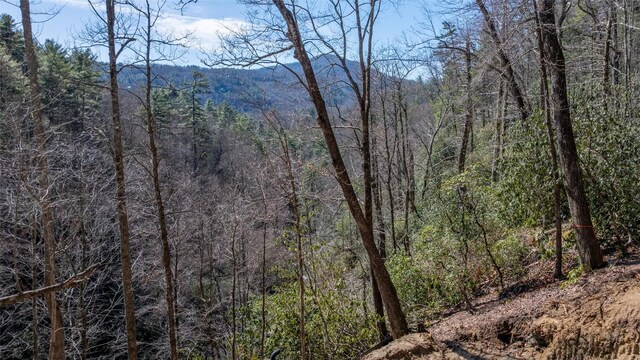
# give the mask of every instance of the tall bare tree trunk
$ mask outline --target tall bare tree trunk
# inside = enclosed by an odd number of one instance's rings
[[[291,190],[290,202],[294,211],[296,240],[298,267],[299,304],[299,312],[300,330],[299,334],[300,346],[300,359],[305,360],[307,356],[306,343],[305,318],[305,292],[304,269],[304,257],[302,239],[302,223],[299,200],[295,183],[295,180],[291,166],[291,160],[287,150],[288,174]]]
[[[130,239],[126,198],[124,163],[124,153],[122,139],[122,128],[119,101],[119,90],[117,76],[117,55],[115,37],[115,0],[106,0],[107,28],[109,64],[112,116],[114,132],[114,163],[116,172],[117,204],[120,238],[120,250],[123,281],[124,302],[127,337],[127,348],[129,360],[137,360],[136,320],[133,299],[133,292],[130,247]]]
[[[81,352],[81,356],[82,360],[86,360],[88,356],[89,347],[87,310],[87,306],[85,298],[86,294],[86,283],[84,282],[80,285],[79,300],[79,316],[80,330]],[[80,198],[80,208],[79,227],[78,231],[80,236],[81,248],[81,264],[83,270],[90,266],[88,259],[89,244],[85,227],[85,220],[84,216],[86,208],[85,192],[83,188]]]
[[[540,20],[545,47],[546,62],[550,69],[553,80],[552,94],[554,107],[554,117],[559,144],[561,161],[564,175],[565,191],[567,195],[570,210],[575,229],[579,254],[586,271],[604,266],[603,256],[593,228],[590,212],[581,177],[579,161],[571,120],[565,71],[565,61],[562,49],[557,36],[554,5],[555,0],[540,0]]]
[[[362,144],[363,164],[362,162],[364,189],[364,211],[366,222],[375,245],[374,232],[374,222],[373,211],[374,193],[376,186],[373,176],[373,172],[371,143],[370,120],[372,85],[371,82],[371,60],[373,28],[375,20],[375,13],[376,0],[371,0],[370,3],[371,8],[366,22],[362,24],[360,13],[360,3],[356,1],[355,8],[358,34],[359,54],[359,61],[362,80],[362,87],[361,92],[356,91],[359,100],[360,116],[363,137]],[[371,274],[372,288],[372,295],[375,312],[382,319],[378,323],[378,328],[381,340],[383,340],[389,335],[384,320],[384,303],[371,261],[369,265]],[[376,250],[381,257],[380,251],[376,246]],[[366,35],[368,32],[368,40]],[[355,90],[358,86],[354,86]]]
[[[493,40],[502,66],[504,70],[504,76],[514,99],[518,107],[523,122],[527,120],[530,114],[530,110],[528,104],[527,104],[520,86],[517,82],[515,72],[513,68],[512,63],[503,46],[503,42],[499,34],[492,17],[485,5],[483,0],[476,0],[476,3],[484,17],[485,24],[490,35]]]
[[[281,158],[286,168],[286,180],[282,180],[282,189],[288,188],[288,205],[294,216],[294,229],[297,251],[298,269],[298,274],[299,306],[298,310],[299,324],[300,358],[303,360],[307,358],[306,339],[305,316],[305,283],[304,276],[305,260],[303,249],[303,239],[304,235],[302,214],[299,193],[293,166],[293,161],[289,144],[289,140],[283,128],[268,116],[266,117],[270,124],[277,134],[279,143],[282,153]],[[266,214],[266,196],[262,190],[265,212]],[[266,238],[266,226],[265,228],[265,240]]]
[[[553,133],[554,131],[551,119],[551,107],[549,103],[549,95],[546,63],[544,57],[545,51],[541,25],[536,0],[533,1],[535,15],[537,39],[539,55],[540,79],[540,105],[544,112],[547,135],[549,143],[552,168],[554,207],[555,239],[555,260],[554,277],[558,279],[562,277],[562,258],[563,254],[562,243],[561,195],[562,187],[558,165],[558,156],[556,148],[556,141]]]
[[[195,81],[191,93],[191,114],[192,136],[192,158],[193,176],[196,177],[198,168],[197,143],[198,140],[197,135],[196,106]]]
[[[31,302],[32,312],[32,332],[33,340],[32,344],[33,348],[33,360],[40,360],[40,345],[38,327],[38,321],[39,317],[37,299],[38,298],[34,297]],[[35,236],[35,231],[31,229],[34,233],[31,234],[32,241],[32,245],[31,254],[34,260],[32,264],[32,284],[34,284],[34,288],[37,283],[38,279],[38,271],[36,261],[37,257],[36,256],[37,243],[36,242],[37,236]],[[36,223],[35,218],[33,223]]]
[[[306,80],[309,94],[314,104],[317,114],[317,121],[323,133],[336,175],[335,174],[351,213],[356,223],[365,248],[387,312],[393,337],[398,338],[408,333],[408,326],[398,298],[397,293],[375,243],[372,228],[367,216],[362,210],[345,165],[330,121],[330,117],[310,60],[305,48],[304,42],[300,33],[297,20],[288,8],[283,0],[273,0],[288,28],[288,37],[296,51],[295,55],[301,66]]]
[[[507,92],[505,88],[505,81],[503,77],[500,77],[500,79],[497,100],[497,110],[495,128],[496,137],[495,138],[494,151],[492,165],[492,181],[495,182],[498,180],[498,165],[500,157],[502,153],[503,138],[505,114],[506,112]]]
[[[619,84],[620,64],[619,35],[618,37],[618,18],[616,0],[611,0],[611,8],[610,19],[612,28],[611,39],[611,45],[613,53],[611,61],[612,73],[612,85],[615,86]]]
[[[232,331],[231,350],[232,354],[231,359],[236,360],[237,358],[236,348],[237,336],[237,321],[236,300],[237,278],[237,267],[236,244],[236,237],[238,224],[237,220],[234,220],[235,223],[232,235],[232,242],[231,246],[232,256],[232,268],[233,274],[232,278],[231,301],[232,327]]]
[[[379,170],[377,158],[375,151],[374,150],[372,158],[372,167],[373,175],[375,180],[372,184],[372,188],[376,222],[376,233],[379,239],[378,246],[379,252],[383,260],[386,258],[386,234],[382,209],[382,205]],[[384,307],[381,295],[372,270],[370,268],[371,272],[372,292],[375,312],[379,318],[377,326],[381,341],[384,341],[389,335],[384,318]],[[374,137],[373,148],[376,149]]]
[[[288,138],[282,134],[279,138],[282,149],[287,170],[287,179],[290,192],[289,197],[289,207],[293,210],[294,220],[294,227],[297,251],[298,269],[299,303],[299,323],[300,359],[305,360],[307,356],[306,343],[305,314],[305,292],[304,269],[303,237],[302,216],[300,209],[300,200],[298,194],[298,188],[294,173]]]
[[[179,275],[179,263],[180,257],[179,246],[174,242],[173,246],[174,250],[173,273],[173,291],[174,309],[176,338],[176,342],[179,343],[179,338],[178,338],[180,322],[179,321],[178,306],[179,300],[178,296],[179,288],[179,283],[178,279]]]
[[[260,349],[260,358],[265,358],[265,345],[266,323],[266,253],[267,231],[267,215],[268,211],[266,194],[261,181],[260,183],[260,188],[262,197],[263,207],[262,231],[262,249],[261,284],[261,326]]]
[[[464,172],[469,141],[472,132],[473,124],[473,102],[471,90],[472,82],[472,77],[471,70],[472,72],[471,53],[471,44],[469,36],[467,34],[465,49],[466,89],[466,109],[464,129],[462,139],[458,162],[458,172],[460,173]]]
[[[608,102],[608,97],[610,93],[610,89],[611,85],[610,80],[611,49],[612,35],[612,31],[614,26],[612,21],[613,13],[617,10],[611,5],[608,17],[606,27],[605,44],[605,48],[603,58],[603,90],[605,97],[604,103],[606,107]]]
[[[156,121],[153,110],[152,97],[152,75],[151,50],[153,42],[152,35],[153,28],[152,15],[149,1],[146,1],[146,11],[142,12],[146,20],[145,66],[145,102],[147,131],[149,139],[149,150],[151,154],[151,174],[158,218],[160,230],[160,236],[162,252],[162,261],[165,278],[165,296],[167,308],[167,322],[171,360],[178,360],[177,346],[177,339],[175,319],[175,314],[174,289],[171,257],[167,222],[160,181],[159,170],[159,161],[158,150],[156,142]]]
[[[45,248],[45,270],[44,275],[46,287],[56,284],[55,245],[53,210],[52,212],[48,178],[48,166],[45,128],[41,108],[41,96],[38,78],[38,65],[32,31],[30,6],[28,0],[21,0],[20,5],[25,46],[25,59],[27,64],[30,96],[30,110],[34,125],[34,132],[37,145],[38,179],[41,203],[42,219],[42,232]],[[64,329],[63,320],[56,296],[56,291],[46,294],[46,301],[51,323],[51,332],[49,352],[49,359],[65,359],[64,344]]]
[[[384,134],[386,157],[386,189],[389,198],[390,220],[390,228],[392,244],[394,252],[398,248],[395,227],[395,203],[392,185],[392,180],[393,160],[392,162],[393,153],[391,150],[389,140],[389,130],[387,124],[387,117],[384,96],[382,96],[380,100],[382,109]]]

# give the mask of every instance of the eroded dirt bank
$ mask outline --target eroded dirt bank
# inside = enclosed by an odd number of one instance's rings
[[[431,325],[425,333],[411,334],[365,356],[363,360],[402,359],[627,359],[640,359],[640,256],[636,251],[632,256],[616,261],[610,261],[611,265],[578,280],[575,284],[562,286],[561,282],[554,282],[500,301],[495,293],[475,300],[476,311],[472,314],[467,311],[460,311]]]

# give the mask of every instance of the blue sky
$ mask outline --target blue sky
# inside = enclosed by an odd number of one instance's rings
[[[164,31],[177,34],[191,32],[202,47],[209,48],[215,47],[219,33],[224,33],[226,27],[241,26],[246,20],[246,8],[235,0],[201,0],[187,6],[182,14],[176,7],[177,0],[168,0],[165,8],[167,13],[160,25]],[[36,22],[34,26],[39,42],[48,39],[53,39],[67,47],[72,47],[80,44],[77,34],[95,17],[88,5],[87,0],[40,0],[32,2],[33,17]],[[398,7],[387,6],[386,10],[378,21],[377,33],[377,41],[381,43],[392,42],[405,32],[410,31],[411,26],[417,24],[423,16],[421,0],[403,0]],[[19,0],[0,0],[0,13],[8,13],[16,19],[20,19],[19,9],[16,5]],[[201,55],[196,51],[191,51],[178,63],[182,65],[189,64],[200,65]],[[51,13],[52,9],[58,12],[53,18],[45,13]],[[93,49],[98,53],[103,56],[98,49]],[[430,0],[432,4],[437,2]]]

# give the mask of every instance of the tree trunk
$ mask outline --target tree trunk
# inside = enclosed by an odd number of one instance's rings
[[[612,52],[613,51],[611,62],[612,80],[612,85],[615,86],[619,84],[620,64],[619,35],[618,37],[618,21],[617,8],[615,0],[611,0],[611,22],[612,26],[611,41]]]
[[[262,239],[262,253],[261,286],[261,327],[260,350],[260,357],[264,359],[265,353],[265,345],[266,323],[266,250],[267,228],[267,224],[266,220],[267,219],[263,220]],[[265,210],[264,214],[266,218],[267,211],[266,202],[266,198],[264,195],[264,189],[263,191],[263,198]]]
[[[552,94],[554,109],[554,119],[559,143],[561,164],[563,168],[565,188],[576,235],[579,254],[586,271],[604,266],[603,256],[593,228],[590,212],[582,181],[577,150],[572,127],[565,72],[565,61],[562,49],[558,40],[555,23],[554,0],[540,0],[540,20],[545,47],[546,62],[549,66],[553,80]]]
[[[408,326],[398,298],[396,290],[376,246],[371,226],[361,208],[342,157],[331,123],[328,111],[308,55],[295,18],[283,0],[273,0],[288,28],[288,37],[295,49],[295,56],[302,68],[307,83],[309,94],[314,104],[317,114],[317,122],[323,133],[336,175],[335,174],[351,213],[357,225],[362,241],[367,252],[372,269],[379,287],[389,320],[393,337],[398,338],[408,333]]]
[[[375,181],[372,184],[372,188],[375,212],[376,224],[376,232],[379,240],[378,245],[379,253],[384,261],[386,257],[386,234],[382,209],[381,190],[379,180],[380,178],[377,157],[373,151],[372,162],[372,170]],[[374,308],[377,315],[380,319],[377,324],[378,331],[380,336],[380,340],[384,341],[389,335],[384,318],[384,308],[381,296],[372,269],[371,269],[372,292],[374,303]],[[373,148],[376,149],[374,137]]]
[[[558,157],[553,127],[551,117],[548,90],[547,69],[544,57],[544,44],[541,25],[537,7],[536,0],[533,1],[536,25],[537,42],[539,54],[540,80],[540,105],[544,112],[545,119],[545,123],[549,145],[552,168],[554,207],[555,237],[555,261],[554,276],[557,280],[563,277],[562,270],[562,230],[561,207],[561,198],[560,198],[562,187],[558,165]]]
[[[396,127],[395,130],[399,142],[398,161],[398,179],[399,183],[405,186],[398,186],[398,198],[404,198],[403,229],[402,241],[405,253],[410,256],[411,252],[411,247],[409,235],[410,197],[410,186],[408,160],[408,143],[407,139],[408,135],[407,126],[406,122],[407,118],[402,99],[402,87],[399,80],[397,86],[394,107],[394,115]]]
[[[85,301],[86,291],[86,285],[84,282],[80,285],[79,300],[79,313],[81,352],[81,356],[82,360],[86,360],[88,357],[89,345],[88,330],[87,305]],[[89,245],[85,228],[85,222],[84,215],[86,210],[85,199],[85,193],[83,188],[80,198],[80,204],[81,214],[79,219],[80,227],[79,229],[81,245],[81,263],[82,269],[86,269],[89,265],[88,257]]]
[[[502,152],[504,123],[506,110],[507,93],[505,89],[505,82],[503,77],[500,77],[499,87],[497,101],[497,111],[495,127],[496,136],[495,140],[492,167],[492,181],[497,183],[498,177],[498,163]]]
[[[364,26],[361,21],[359,3],[355,2],[355,9],[357,21],[359,52],[359,60],[362,79],[362,90],[359,97],[360,115],[363,136],[362,145],[362,149],[363,161],[362,165],[365,196],[364,203],[364,210],[366,222],[371,234],[374,234],[373,205],[374,192],[377,186],[373,178],[371,151],[370,115],[371,105],[371,54],[372,38],[374,19],[374,11],[375,1],[371,1],[372,8],[370,11],[368,20]],[[377,323],[381,339],[384,339],[388,334],[384,320],[384,304],[372,265],[370,263],[370,269],[372,285],[372,296],[376,313],[382,320]],[[365,33],[369,33],[369,41],[366,41],[368,48],[365,56]],[[357,86],[354,86],[354,90],[357,90]]]
[[[232,270],[233,274],[232,277],[231,300],[232,329],[231,350],[232,354],[231,359],[235,360],[237,359],[236,350],[236,346],[237,338],[236,340],[237,327],[236,300],[237,278],[237,268],[236,245],[236,236],[238,224],[237,221],[234,225],[232,236],[231,250],[232,252]]]
[[[465,121],[461,145],[458,162],[458,172],[460,173],[464,172],[470,135],[472,133],[473,121],[473,102],[471,90],[472,76],[471,72],[472,68],[471,59],[471,46],[469,37],[467,36],[465,49],[466,87],[466,108]]]
[[[607,106],[608,98],[609,93],[610,95],[610,81],[611,45],[612,31],[613,27],[612,18],[612,13],[615,12],[615,8],[610,9],[610,13],[607,22],[606,28],[605,43],[605,47],[603,59],[603,90],[605,97],[604,105]]]
[[[191,91],[191,115],[192,137],[192,158],[193,176],[196,177],[198,168],[197,144],[198,140],[197,135],[196,110],[196,98],[195,79],[194,81],[194,85]]]
[[[176,331],[175,320],[175,307],[173,293],[173,277],[171,265],[171,257],[166,213],[162,196],[159,172],[159,161],[158,150],[156,142],[156,121],[153,110],[152,97],[152,75],[151,52],[153,40],[151,36],[153,29],[152,14],[149,2],[146,2],[146,12],[143,13],[146,19],[145,70],[146,89],[145,94],[146,122],[149,141],[149,150],[151,154],[151,174],[160,231],[160,236],[162,252],[162,261],[165,278],[165,295],[167,310],[167,322],[171,360],[178,360]]]
[[[392,161],[393,153],[390,148],[389,139],[389,131],[386,120],[387,118],[384,98],[383,96],[380,100],[382,108],[385,145],[386,157],[386,178],[385,185],[389,200],[391,239],[394,252],[398,247],[396,239],[397,239],[395,229],[395,203],[392,186],[392,177],[393,163]]]
[[[306,360],[306,345],[305,322],[305,293],[304,270],[304,257],[302,240],[303,240],[302,218],[295,179],[292,167],[292,162],[289,151],[288,144],[286,137],[282,143],[286,158],[289,184],[291,192],[290,200],[290,204],[294,212],[296,245],[297,249],[298,271],[299,299],[299,317],[300,327],[299,331],[300,351],[300,360]]]
[[[109,60],[110,86],[112,117],[114,132],[114,162],[116,173],[117,201],[117,210],[119,223],[120,241],[120,250],[123,281],[124,302],[127,336],[127,347],[129,360],[137,360],[136,320],[133,299],[133,291],[130,248],[130,239],[126,198],[124,164],[124,153],[122,139],[122,128],[119,101],[119,90],[117,76],[117,55],[115,37],[115,0],[106,0],[107,28]]]
[[[180,327],[179,319],[178,306],[179,298],[178,300],[179,283],[178,279],[179,273],[179,246],[174,242],[173,246],[174,248],[173,274],[173,293],[174,307],[175,325],[176,339],[176,343],[179,343],[179,325]]]
[[[486,26],[489,33],[495,44],[501,64],[504,70],[504,76],[508,84],[510,90],[520,112],[521,118],[523,122],[527,120],[530,114],[530,109],[524,98],[523,93],[516,79],[515,73],[510,59],[506,53],[503,47],[502,41],[498,33],[494,20],[482,0],[476,0],[476,3],[483,15]]]
[[[32,332],[33,340],[32,344],[33,348],[33,360],[40,360],[40,346],[38,326],[39,314],[38,309],[37,298],[33,297],[31,302],[32,312]],[[36,223],[35,214],[32,223],[33,224],[30,228],[31,247],[32,265],[32,276],[31,280],[34,288],[38,281],[38,276],[39,274],[36,254],[37,246],[37,235],[36,237],[37,230],[34,228]]]
[[[45,286],[53,286],[56,282],[55,247],[56,249],[53,213],[51,206],[48,178],[48,162],[46,154],[46,140],[45,127],[41,110],[40,91],[38,79],[38,67],[31,23],[30,5],[28,0],[20,0],[20,6],[24,38],[25,56],[28,72],[30,99],[30,110],[34,125],[34,132],[37,144],[38,180],[41,200],[42,222],[42,232],[45,248]],[[49,352],[49,359],[65,359],[64,344],[64,329],[63,320],[56,296],[56,291],[46,294],[46,302],[49,313],[51,326],[51,332]]]

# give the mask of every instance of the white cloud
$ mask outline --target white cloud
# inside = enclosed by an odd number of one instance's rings
[[[68,6],[78,7],[85,8],[90,8],[90,5],[87,0],[47,0],[47,2],[52,3],[57,5]]]
[[[211,18],[202,18],[190,16],[183,16],[176,14],[169,14],[159,20],[157,24],[161,32],[172,34],[177,37],[190,33],[194,39],[197,45],[206,50],[211,50],[217,48],[220,43],[220,36],[230,35],[237,31],[241,30],[250,25],[245,21],[240,19],[230,18],[223,18],[219,19]]]
[[[220,48],[220,37],[242,30],[250,26],[248,22],[242,19],[233,17],[217,18],[207,17],[204,13],[199,16],[187,15],[182,15],[170,6],[166,6],[164,12],[156,23],[156,29],[160,34],[165,35],[169,38],[182,38],[186,36],[187,44],[191,49],[183,57],[181,61],[194,64],[200,64],[200,55],[199,50],[210,52]],[[43,0],[44,4],[61,8],[61,12],[66,14],[65,18],[77,19],[78,23],[69,23],[59,25],[66,29],[70,25],[80,25],[81,21],[91,21],[94,17],[88,0]],[[92,0],[98,11],[102,11],[104,6],[102,0]],[[131,13],[136,13],[131,7],[123,6],[117,11]]]
[[[229,35],[236,31],[243,29],[249,25],[246,21],[236,18],[208,18],[193,16],[187,16],[176,13],[172,9],[168,9],[157,22],[158,28],[161,32],[171,34],[177,37],[183,36],[186,34],[192,34],[196,41],[200,45],[204,48],[209,49],[216,48],[219,43],[219,35]],[[88,0],[45,0],[47,2],[66,7],[90,8]],[[99,10],[102,8],[100,1],[93,0]],[[132,9],[124,7],[121,11],[124,10],[132,11]]]

